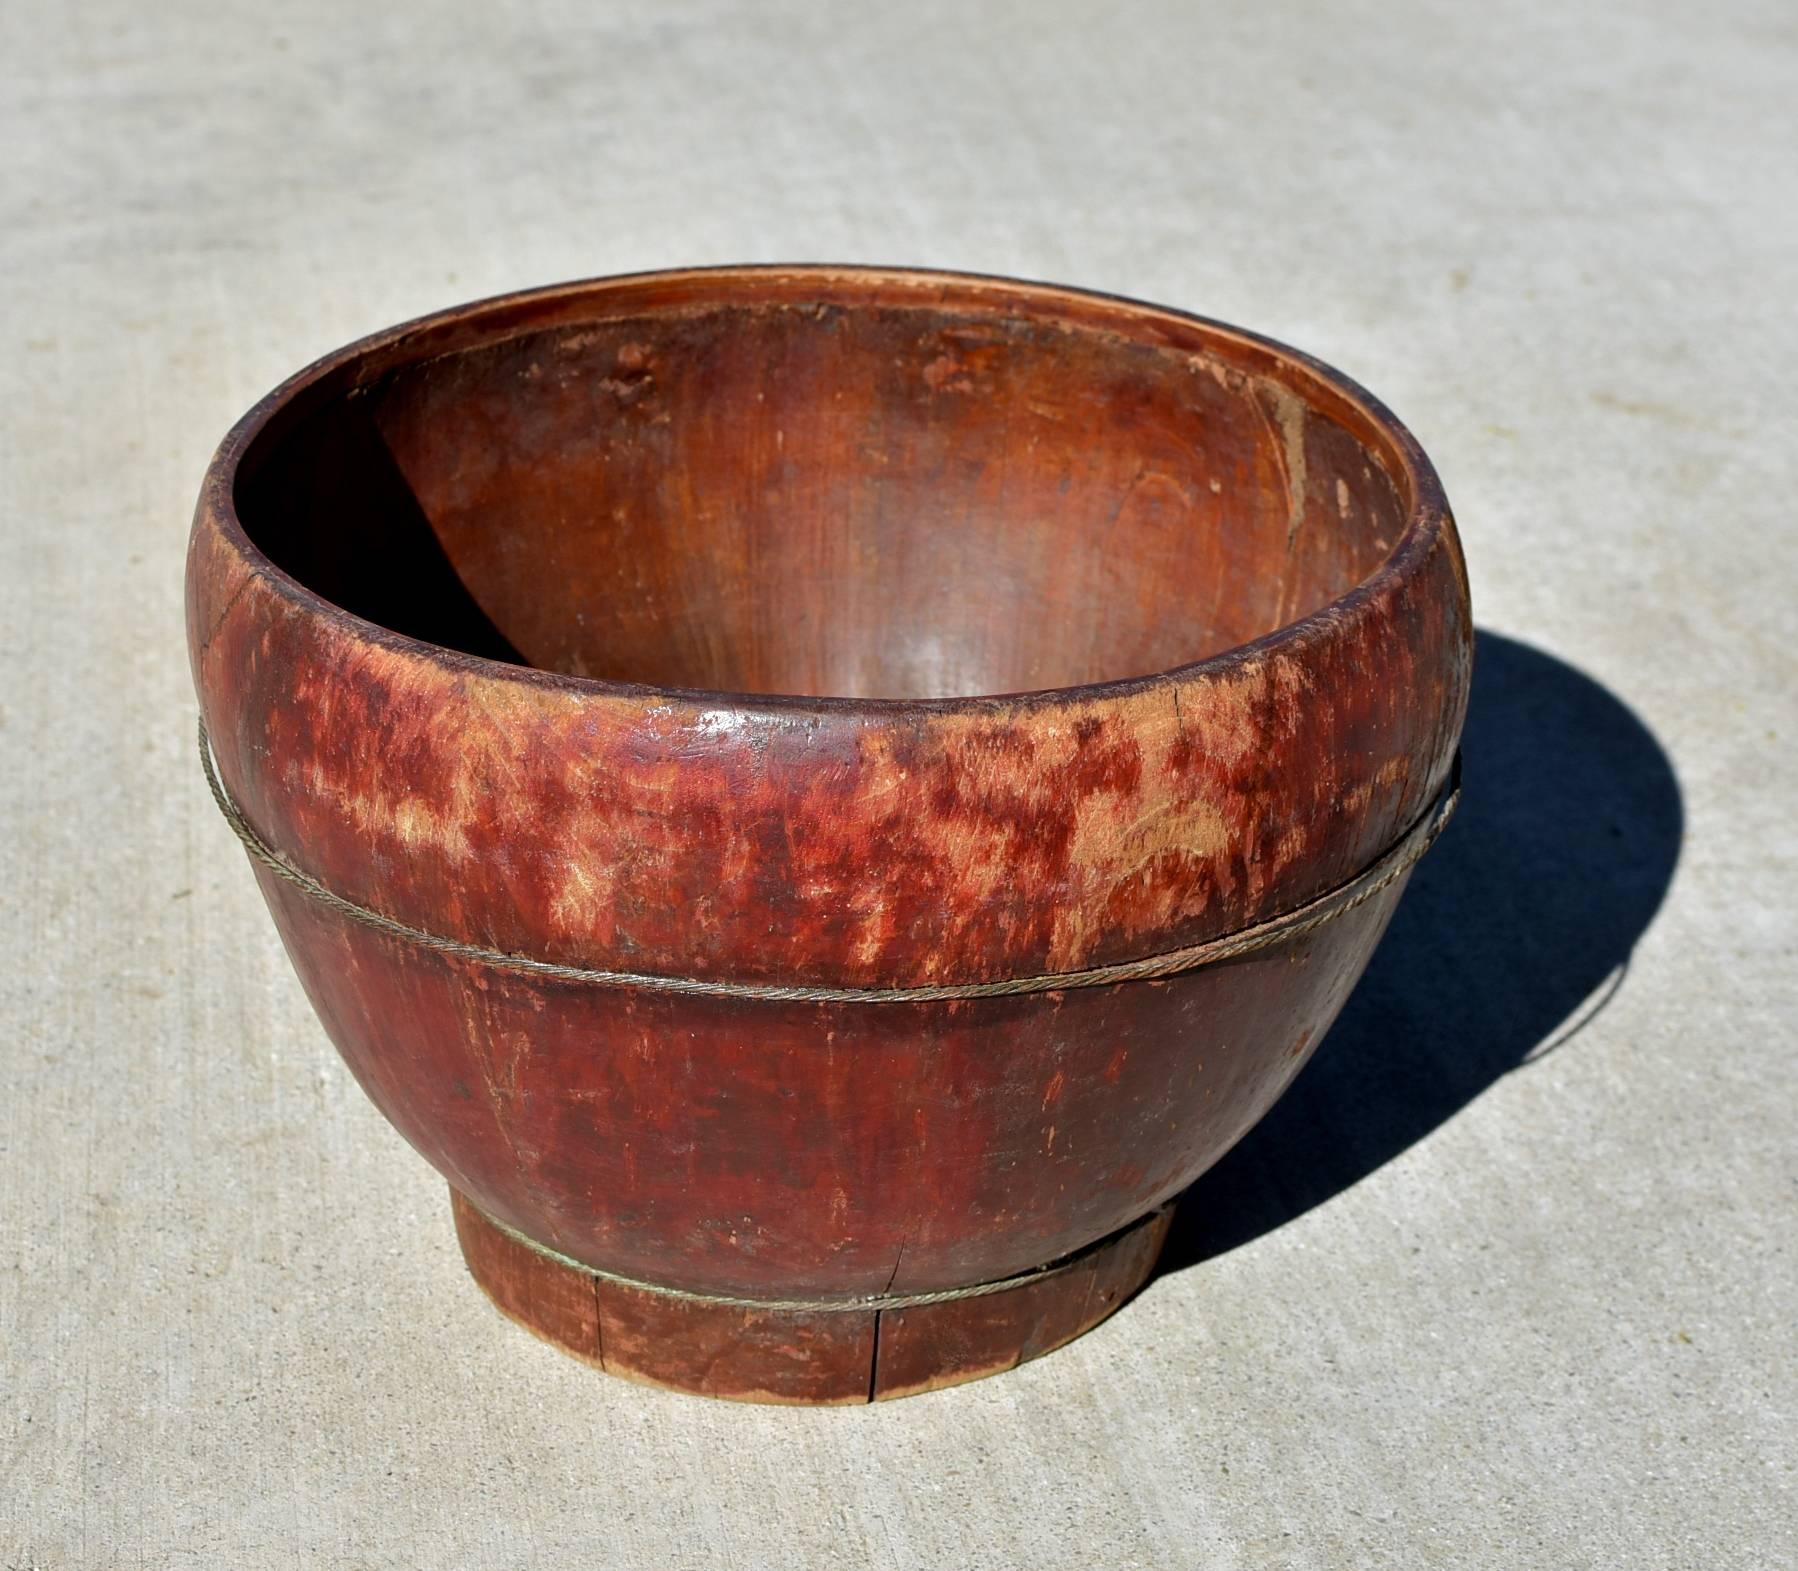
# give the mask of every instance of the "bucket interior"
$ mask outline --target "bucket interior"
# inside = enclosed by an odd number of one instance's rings
[[[1296,363],[1273,371],[1228,349],[1000,301],[808,297],[791,289],[739,300],[721,283],[714,298],[614,308],[463,342],[450,350],[325,378],[258,435],[239,467],[235,504],[245,532],[280,567],[321,596],[392,630],[470,653],[585,677],[740,693],[922,698],[1025,691],[1139,676],[1206,658],[1316,611],[1370,575],[1396,544],[1408,514],[1400,461],[1333,388]]]

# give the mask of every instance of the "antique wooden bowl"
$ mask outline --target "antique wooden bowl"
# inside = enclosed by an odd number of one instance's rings
[[[467,1263],[502,1310],[616,1374],[720,1396],[805,1403],[881,1399],[1006,1369],[1090,1328],[1146,1279],[1174,1197],[1256,1121],[1299,1069],[1358,977],[1445,805],[1467,691],[1472,643],[1463,560],[1437,479],[1410,435],[1371,397],[1317,362],[1240,331],[1138,303],[1012,281],[895,270],[776,267],[649,274],[527,293],[448,312],[371,338],[300,372],[233,429],[209,469],[191,537],[186,614],[209,760],[297,971],[326,1029],[379,1109],[448,1180]]]

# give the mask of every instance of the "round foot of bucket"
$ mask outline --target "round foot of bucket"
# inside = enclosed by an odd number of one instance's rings
[[[1107,1317],[1148,1279],[1164,1241],[1172,1208],[1159,1210],[1084,1251],[1064,1267],[999,1291],[901,1307],[815,1310],[749,1307],[619,1285],[541,1251],[494,1223],[452,1190],[457,1236],[472,1275],[501,1311],[544,1339],[611,1374],[636,1381],[718,1398],[788,1404],[849,1404],[911,1395],[1003,1372],[1068,1343]]]

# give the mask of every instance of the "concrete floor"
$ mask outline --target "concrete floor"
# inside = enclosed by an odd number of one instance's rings
[[[4,1093],[0,1095],[0,1567],[688,1567],[1770,1567],[1794,1565],[1795,771],[1798,30],[1789,1],[1199,6],[585,4],[265,7],[16,0],[0,12],[0,744]],[[195,765],[179,596],[186,517],[208,452],[236,415],[285,373],[351,336],[436,306],[526,283],[680,262],[801,258],[908,261],[1046,277],[1167,301],[1267,331],[1336,362],[1396,407],[1438,461],[1463,527],[1483,634],[1462,819],[1426,863],[1361,993],[1299,1087],[1194,1194],[1165,1274],[1088,1340],[1006,1378],[869,1411],[748,1410],[641,1390],[589,1373],[501,1321],[462,1275],[441,1185],[363,1101],[316,1026]]]

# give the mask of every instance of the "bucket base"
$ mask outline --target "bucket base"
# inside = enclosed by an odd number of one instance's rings
[[[1104,1320],[1148,1279],[1165,1239],[1172,1208],[1150,1214],[1089,1251],[1069,1270],[983,1296],[885,1310],[816,1312],[754,1309],[683,1299],[613,1284],[540,1253],[501,1230],[453,1189],[451,1195],[458,1238],[471,1274],[500,1310],[543,1339],[609,1373],[648,1384],[724,1399],[806,1405],[856,1404],[914,1394],[998,1374],[1063,1345]]]

